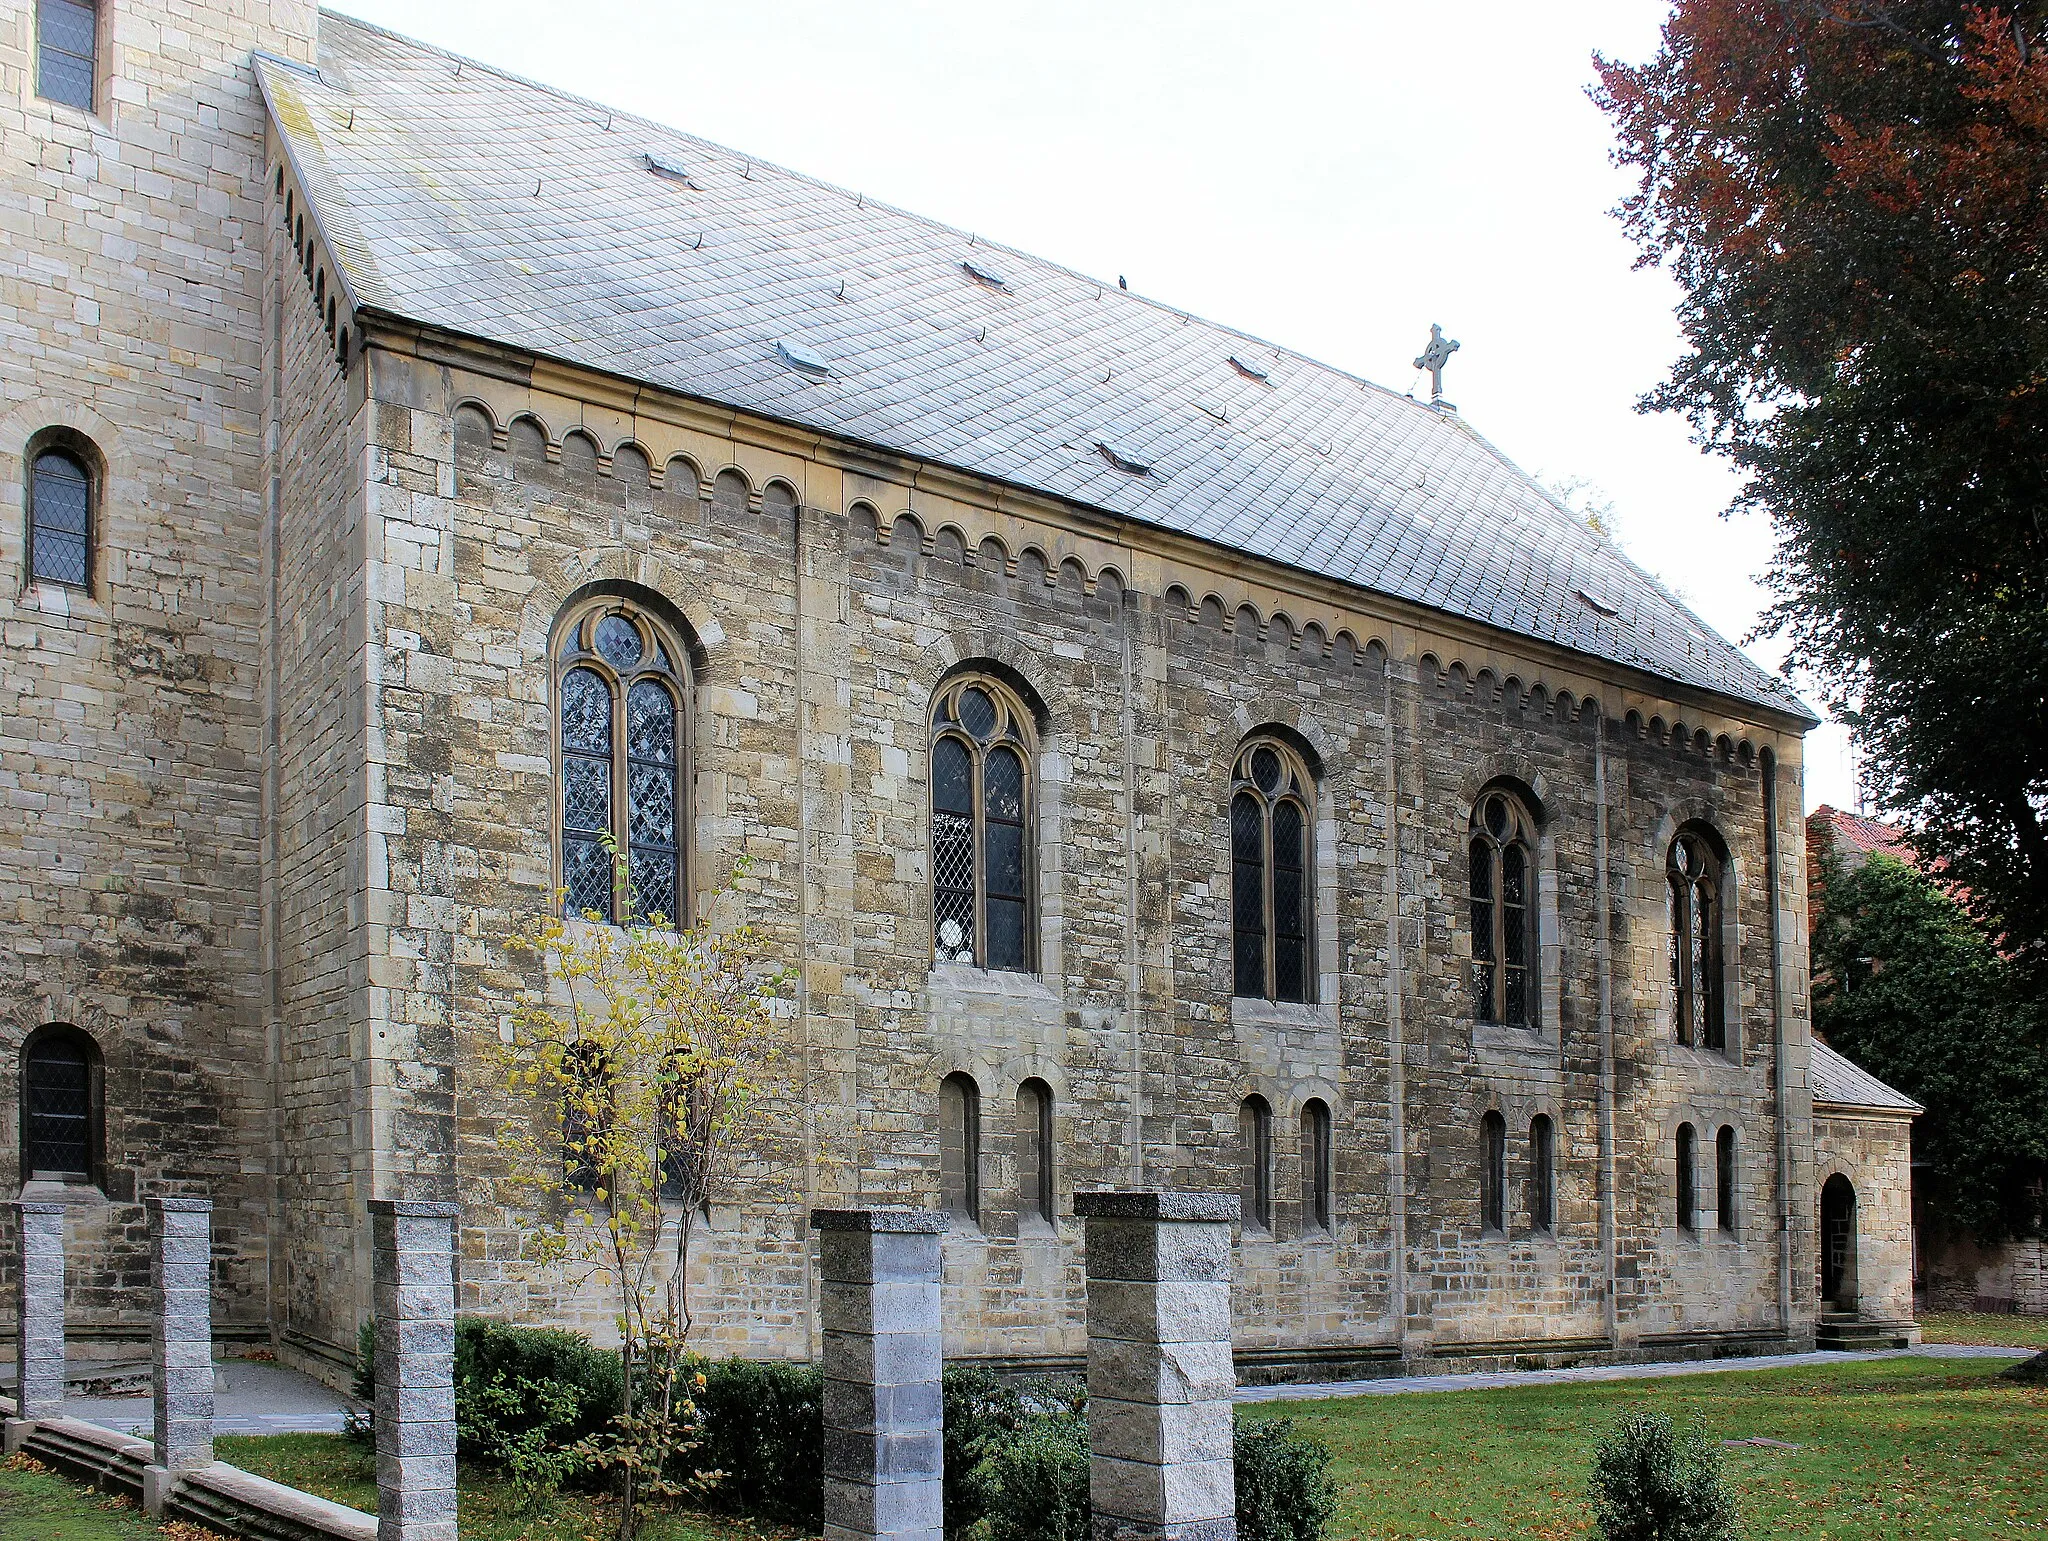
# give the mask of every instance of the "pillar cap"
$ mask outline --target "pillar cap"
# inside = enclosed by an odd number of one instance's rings
[[[145,1207],[150,1210],[168,1213],[191,1213],[210,1212],[214,1206],[213,1201],[207,1198],[152,1196],[145,1199]]]
[[[71,1206],[63,1202],[42,1200],[17,1200],[7,1201],[10,1207],[23,1214],[46,1214],[67,1212]]]
[[[458,1204],[445,1202],[373,1199],[367,1202],[370,1213],[374,1215],[388,1215],[400,1218],[435,1218],[458,1219],[462,1211]]]
[[[1234,1194],[1162,1191],[1102,1191],[1075,1195],[1075,1214],[1084,1218],[1225,1222],[1240,1219],[1241,1200]]]
[[[813,1209],[810,1216],[810,1225],[819,1230],[856,1232],[930,1234],[943,1232],[948,1226],[947,1215],[934,1211],[903,1207],[883,1207],[867,1209]]]

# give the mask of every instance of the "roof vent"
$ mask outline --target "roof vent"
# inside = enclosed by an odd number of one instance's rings
[[[990,269],[970,261],[963,260],[959,265],[973,280],[987,287],[1005,292],[1009,292],[1009,285],[1002,275]]]
[[[783,340],[776,343],[777,354],[787,367],[817,378],[830,378],[834,371],[829,361],[815,350],[796,342]]]
[[[695,182],[686,167],[679,163],[650,152],[643,156],[646,168],[655,175],[677,183],[692,190],[701,190]]]
[[[1264,383],[1270,383],[1270,373],[1236,355],[1231,355],[1227,361],[1242,376]]]
[[[1597,597],[1584,588],[1580,588],[1575,591],[1578,598],[1591,609],[1602,616],[1611,618],[1619,615],[1619,609]]]
[[[1219,422],[1227,423],[1229,419],[1227,410],[1222,406],[1206,400],[1199,400],[1195,403],[1199,409]]]
[[[1148,476],[1152,469],[1151,464],[1133,459],[1102,439],[1096,439],[1093,444],[1105,461],[1118,470],[1133,476]]]

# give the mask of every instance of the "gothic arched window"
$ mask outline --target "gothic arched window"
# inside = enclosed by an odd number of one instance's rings
[[[643,610],[610,597],[593,600],[573,611],[558,633],[555,651],[558,708],[560,877],[566,914],[593,912],[604,920],[662,918],[669,924],[686,923],[685,766],[688,762],[686,660],[678,639]],[[613,858],[613,849],[624,859],[624,893]]]
[[[1677,1039],[1682,1043],[1724,1052],[1726,1033],[1721,984],[1722,862],[1703,830],[1682,829],[1671,845],[1668,858],[1669,950]]]
[[[1312,1001],[1315,983],[1311,945],[1313,780],[1298,753],[1279,739],[1262,735],[1242,745],[1234,768],[1230,810],[1232,863],[1232,924],[1235,996],[1286,1002]]]
[[[1031,717],[1015,694],[990,677],[975,675],[948,682],[937,694],[932,713],[931,766],[934,954],[937,960],[1026,973],[1034,967],[1032,855],[1034,826],[1032,770],[1035,760]]]
[[[1482,793],[1473,814],[1468,846],[1474,1013],[1478,1021],[1530,1028],[1538,1026],[1539,936],[1536,885],[1536,825],[1521,799],[1503,788]]]

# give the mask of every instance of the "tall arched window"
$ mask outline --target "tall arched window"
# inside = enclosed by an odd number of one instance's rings
[[[86,459],[64,447],[47,447],[33,454],[28,501],[28,566],[31,579],[89,589],[96,483]]]
[[[932,834],[934,954],[939,961],[978,965],[995,970],[1029,972],[1034,966],[1032,858],[1034,734],[1031,717],[1015,694],[990,677],[974,675],[947,682],[935,697],[932,719]]]
[[[1052,1090],[1044,1081],[1032,1077],[1021,1084],[1017,1100],[1018,1179],[1020,1215],[1052,1224],[1055,1212],[1055,1173]]]
[[[1536,894],[1536,823],[1520,798],[1506,789],[1490,789],[1479,798],[1472,816],[1468,852],[1474,1012],[1478,1021],[1530,1028],[1538,1025],[1539,933]]]
[[[104,1121],[100,1051],[90,1035],[68,1025],[49,1025],[34,1031],[23,1045],[21,1063],[21,1181],[98,1182],[104,1146]]]
[[[1716,1051],[1726,1051],[1726,1034],[1721,985],[1722,863],[1703,830],[1682,829],[1671,845],[1668,858],[1669,951],[1678,1041]]]
[[[37,0],[37,56],[36,95],[89,112],[94,109],[97,68],[97,6],[89,0]]]
[[[1532,1120],[1530,1130],[1530,1183],[1528,1193],[1529,1220],[1532,1230],[1540,1234],[1550,1234],[1555,1228],[1555,1135],[1553,1122],[1548,1115],[1539,1114]]]
[[[1737,1154],[1736,1133],[1731,1126],[1723,1126],[1718,1132],[1716,1154],[1717,1222],[1719,1230],[1728,1234],[1736,1234],[1738,1227],[1737,1196]]]
[[[1235,996],[1297,1003],[1313,1000],[1315,987],[1311,935],[1314,783],[1304,762],[1292,747],[1274,736],[1260,735],[1242,745],[1234,770],[1231,803],[1232,915]]]
[[[663,917],[670,924],[687,923],[684,766],[687,762],[688,665],[679,639],[644,610],[613,596],[588,601],[570,613],[558,631],[555,658],[558,685],[559,867],[565,914],[595,913],[602,919]],[[607,838],[625,860],[625,890],[622,895]]]
[[[1244,1225],[1256,1231],[1270,1232],[1272,1227],[1272,1118],[1270,1106],[1262,1096],[1255,1094],[1244,1099],[1240,1107],[1239,1142],[1241,1216]]]
[[[1676,1215],[1679,1228],[1690,1233],[1697,1229],[1697,1141],[1695,1127],[1687,1121],[1678,1127],[1676,1143]]]
[[[1487,1111],[1482,1120],[1482,1166],[1481,1170],[1482,1228],[1487,1233],[1504,1234],[1506,1229],[1507,1196],[1506,1127],[1504,1118],[1498,1111]]]
[[[941,1208],[956,1219],[974,1226],[980,1223],[981,1192],[980,1175],[981,1139],[980,1089],[971,1076],[957,1072],[944,1078],[940,1087],[940,1128]]]
[[[1328,1232],[1332,1227],[1332,1121],[1329,1108],[1321,1099],[1311,1098],[1303,1106],[1301,1124],[1302,1229],[1306,1232]]]

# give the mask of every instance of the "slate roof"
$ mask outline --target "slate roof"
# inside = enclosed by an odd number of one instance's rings
[[[1150,523],[1811,721],[1796,697],[1566,511],[1460,419],[1264,342],[853,193],[328,12],[322,15],[318,74],[260,55],[256,67],[295,166],[357,305],[654,385]],[[827,377],[801,367],[805,349],[827,363]]]
[[[1814,1102],[1891,1112],[1922,1113],[1924,1109],[1920,1104],[1889,1086],[1816,1038],[1812,1043],[1811,1090]]]

